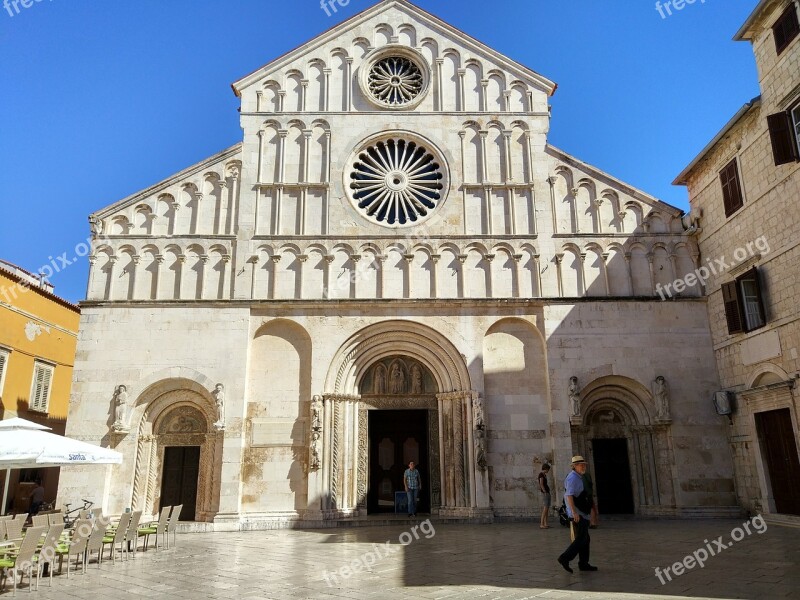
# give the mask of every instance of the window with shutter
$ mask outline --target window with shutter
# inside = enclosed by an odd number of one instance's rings
[[[722,284],[722,289],[725,312],[729,334],[733,334],[743,332],[741,311],[739,302],[736,282]]]
[[[54,366],[38,362],[35,362],[34,369],[34,374],[29,404],[29,409],[33,411],[44,412],[48,411],[51,386]]]
[[[749,271],[737,279],[740,293],[740,303],[744,319],[745,330],[749,332],[764,326],[766,324],[764,307],[759,277],[758,269],[754,268]]]
[[[788,111],[774,114],[767,117],[769,131],[772,145],[774,160],[776,166],[793,162],[798,159],[798,147],[795,139],[794,130],[794,126],[792,122],[792,115]]]
[[[724,167],[720,173],[720,178],[723,194],[723,199],[726,217],[729,217],[743,206],[743,199],[736,158]]]
[[[7,350],[0,348],[0,399],[3,395],[4,386],[5,380],[5,376],[7,371],[7,367],[9,360],[10,354]]]
[[[800,155],[800,104],[798,104],[790,111],[791,113],[796,149],[798,158]]]
[[[766,324],[766,314],[764,305],[759,273],[757,268],[753,268],[733,281],[722,285],[723,299],[729,334],[748,332],[761,328]]]
[[[800,33],[800,22],[798,18],[797,10],[793,1],[782,14],[776,22],[772,29],[776,47],[776,51],[779,56]]]

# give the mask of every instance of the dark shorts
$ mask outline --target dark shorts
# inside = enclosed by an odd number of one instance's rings
[[[551,493],[547,492],[548,493],[542,492],[542,497],[543,507],[548,509],[551,505]]]

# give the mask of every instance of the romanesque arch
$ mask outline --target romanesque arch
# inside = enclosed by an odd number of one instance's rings
[[[581,415],[571,419],[573,444],[576,451],[586,456],[595,479],[595,488],[600,498],[600,509],[602,513],[602,490],[598,488],[597,475],[598,462],[604,460],[599,449],[614,440],[624,445],[630,470],[632,501],[632,512],[639,514],[658,514],[675,506],[675,495],[674,482],[676,478],[671,446],[671,420],[658,417],[652,393],[638,381],[623,376],[606,376],[594,380],[581,390]]]
[[[456,515],[470,515],[482,508],[488,508],[488,481],[485,468],[477,465],[477,458],[485,449],[485,442],[478,439],[475,416],[479,410],[482,419],[482,400],[472,388],[469,372],[461,353],[445,335],[426,326],[410,321],[388,321],[366,327],[347,340],[334,355],[325,383],[323,426],[320,443],[323,450],[319,475],[318,490],[323,499],[323,510],[335,514],[365,514],[367,493],[368,417],[370,410],[395,409],[429,410],[429,443],[432,464],[431,471],[434,511]],[[416,392],[411,386],[413,365],[424,365],[427,383]],[[391,388],[391,370],[398,364],[405,373],[406,387]],[[386,381],[375,383],[385,375]]]
[[[131,504],[133,510],[142,510],[145,515],[154,515],[160,511],[162,487],[162,473],[166,447],[199,447],[199,465],[197,486],[196,509],[193,519],[200,521],[211,521],[218,511],[222,450],[222,431],[213,427],[218,415],[211,391],[192,379],[174,377],[157,381],[142,390],[136,398],[131,418],[132,429],[137,431],[135,465]]]

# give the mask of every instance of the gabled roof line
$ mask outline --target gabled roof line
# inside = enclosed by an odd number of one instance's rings
[[[555,156],[576,167],[589,172],[600,178],[604,178],[609,180],[620,187],[627,194],[641,201],[658,205],[663,208],[666,208],[674,212],[676,216],[682,215],[685,211],[653,196],[605,172],[600,169],[581,160],[555,147],[548,143],[546,147],[546,151]]]
[[[777,0],[760,0],[757,6],[753,10],[745,22],[736,33],[733,38],[734,41],[745,41],[750,39],[747,35],[749,31],[760,16],[762,12],[768,5]]]
[[[761,100],[761,96],[759,95],[743,106],[739,110],[723,127],[717,134],[700,152],[691,162],[675,179],[672,183],[674,185],[686,185],[688,182],[688,176],[694,169],[729,131],[748,113],[755,107],[760,105]]]
[[[557,89],[557,84],[522,64],[504,55],[466,33],[406,0],[382,0],[376,4],[360,12],[339,24],[332,27],[303,44],[287,52],[248,74],[231,84],[232,89],[237,97],[241,97],[241,89],[251,84],[251,80],[282,67],[302,51],[310,51],[323,45],[340,32],[349,29],[359,22],[367,20],[385,8],[392,5],[405,8],[423,21],[427,20],[431,24],[439,28],[457,33],[463,38],[462,42],[473,50],[485,53],[491,56],[502,66],[511,71],[516,71],[518,75],[529,78],[545,88],[551,97]]]
[[[195,164],[145,189],[135,193],[104,208],[92,213],[91,217],[103,218],[107,217],[111,213],[126,207],[138,201],[142,198],[153,194],[172,185],[177,181],[193,175],[214,163],[236,155],[241,152],[242,141],[233,146]]]

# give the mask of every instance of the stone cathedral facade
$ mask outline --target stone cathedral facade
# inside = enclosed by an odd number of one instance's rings
[[[60,499],[93,498],[110,514],[133,508],[155,515],[161,506],[184,504],[182,518],[231,529],[333,521],[394,510],[406,462],[418,462],[423,481],[422,511],[448,518],[521,518],[541,510],[536,476],[543,462],[552,463],[559,499],[572,454],[586,454],[597,482],[601,511],[665,516],[731,514],[736,503],[724,422],[709,399],[719,389],[703,291],[697,284],[664,302],[658,291],[699,267],[698,247],[678,210],[548,144],[553,83],[404,0],[385,0],[233,84],[241,103],[242,142],[90,217],[97,235],[82,322],[67,434],[114,446],[126,459],[100,479],[95,469],[63,472]]]

